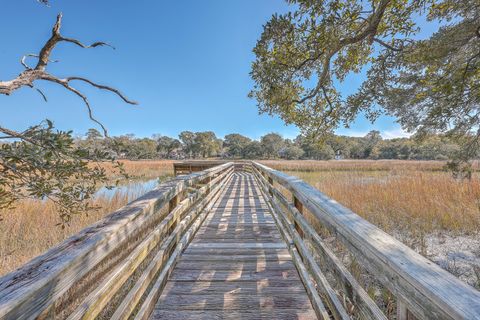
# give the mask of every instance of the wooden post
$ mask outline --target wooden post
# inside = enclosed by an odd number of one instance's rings
[[[178,205],[179,201],[180,194],[176,194],[169,202],[169,209],[168,207],[169,212],[172,212],[174,208]],[[175,220],[173,224],[170,227],[167,233],[170,234],[176,228],[177,224],[177,220]]]
[[[408,309],[406,304],[399,299],[397,299],[397,320],[416,320],[416,318]]]
[[[294,195],[293,197],[293,203],[296,209],[303,215],[303,205]],[[304,238],[304,234],[301,228],[297,223],[298,222],[294,222],[295,229],[296,229],[299,234],[301,238]]]
[[[270,177],[268,177],[269,187],[269,192],[272,197],[273,197],[273,190],[272,192],[273,184],[273,179]]]
[[[212,177],[208,177],[206,180],[207,185],[208,184],[212,181]],[[210,193],[211,187],[210,185],[207,189],[206,194],[208,195]]]

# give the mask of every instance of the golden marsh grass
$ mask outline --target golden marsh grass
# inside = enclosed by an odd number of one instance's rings
[[[443,170],[445,163],[438,161],[350,161],[261,161],[265,164],[300,178],[358,214],[388,232],[429,233],[437,231],[449,231],[463,233],[474,233],[480,231],[480,182],[479,175],[475,174],[471,180],[455,180],[450,173]]]

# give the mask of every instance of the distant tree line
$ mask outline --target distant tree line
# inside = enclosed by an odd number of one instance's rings
[[[198,132],[182,131],[177,138],[161,135],[154,135],[150,138],[138,138],[131,134],[107,138],[95,129],[90,129],[85,136],[77,138],[75,142],[80,149],[92,150],[91,154],[98,154],[98,150],[112,157],[123,159],[199,159],[216,157],[227,158],[266,159],[287,159],[291,160],[300,159],[328,160],[333,159],[382,159],[447,160],[453,158],[456,152],[460,150],[459,146],[446,136],[433,134],[420,140],[414,137],[408,138],[383,139],[379,131],[371,131],[363,137],[354,137],[335,135],[331,134],[320,142],[314,142],[300,135],[294,139],[285,139],[277,133],[269,133],[256,140],[250,138],[237,133],[228,134],[221,140],[213,131]]]

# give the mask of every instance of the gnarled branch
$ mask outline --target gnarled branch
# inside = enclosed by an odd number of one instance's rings
[[[91,106],[86,96],[76,89],[71,86],[69,82],[75,80],[82,81],[102,90],[106,90],[114,93],[120,97],[126,103],[135,105],[138,103],[129,99],[116,89],[105,85],[98,84],[86,78],[76,76],[64,78],[58,78],[46,72],[46,68],[50,62],[58,62],[55,60],[51,60],[50,57],[53,50],[59,42],[69,42],[74,44],[83,48],[93,48],[101,46],[108,46],[114,49],[114,47],[105,42],[95,42],[89,45],[86,45],[76,39],[63,37],[60,32],[62,19],[61,12],[57,17],[56,21],[52,29],[52,34],[40,51],[39,55],[31,54],[27,54],[22,57],[20,62],[24,66],[25,70],[12,80],[4,81],[0,81],[0,94],[9,95],[16,90],[22,87],[28,87],[36,89],[46,101],[46,97],[44,93],[35,87],[33,83],[38,80],[42,80],[52,82],[61,85],[81,98],[87,107],[90,119],[100,125],[107,136],[107,130],[99,121],[94,118]],[[27,57],[33,57],[38,58],[37,65],[32,69],[25,61]]]

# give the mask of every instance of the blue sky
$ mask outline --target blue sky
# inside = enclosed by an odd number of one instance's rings
[[[116,87],[129,97],[139,102],[138,106],[127,105],[115,96],[80,83],[73,84],[88,96],[94,109],[95,116],[105,124],[111,136],[132,133],[138,136],[157,134],[176,136],[183,130],[198,131],[212,130],[222,137],[226,134],[236,132],[255,138],[272,131],[277,132],[289,138],[296,136],[299,131],[293,126],[285,126],[280,119],[258,114],[255,102],[246,97],[253,84],[249,76],[250,66],[254,58],[252,51],[263,25],[274,12],[286,12],[288,8],[283,0],[243,0],[129,1],[97,0],[67,1],[51,0],[51,7],[46,7],[33,0],[1,0],[0,23],[3,31],[0,52],[0,80],[12,79],[23,70],[19,60],[23,54],[38,52],[50,35],[56,15],[60,11],[64,13],[62,30],[63,36],[74,37],[86,43],[100,40],[110,42],[117,49],[99,48],[86,50],[67,43],[60,44],[51,56],[61,62],[49,65],[49,71],[60,77],[76,75],[86,77],[96,82]],[[46,118],[51,119],[60,129],[71,129],[79,135],[95,125],[88,119],[84,104],[78,97],[55,85],[40,82],[36,84],[50,99],[46,104],[37,92],[28,88],[22,89],[9,96],[0,96],[0,125],[14,129],[21,130]],[[374,129],[380,130],[386,138],[404,135],[392,118],[383,117],[373,125],[361,117],[348,129],[338,129],[339,134],[361,136]],[[342,85],[345,92],[350,91],[362,81],[362,75],[355,75]]]

